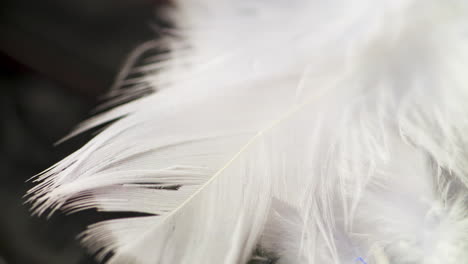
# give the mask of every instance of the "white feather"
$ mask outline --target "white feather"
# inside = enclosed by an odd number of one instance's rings
[[[102,258],[109,252],[114,253],[108,263],[246,263],[257,244],[281,263],[358,263],[364,261],[369,264],[452,263],[468,260],[468,135],[468,80],[463,73],[468,65],[467,5],[464,1],[380,0],[333,1],[279,0],[195,0],[177,2],[173,15],[180,39],[168,39],[166,45],[173,51],[166,62],[142,67],[142,71],[160,70],[142,79],[158,89],[157,93],[130,102],[99,115],[82,125],[77,132],[117,119],[86,145],[39,176],[40,183],[29,193],[36,214],[61,209],[76,211],[94,207],[101,211],[142,212],[150,216],[119,219],[97,223],[84,233],[84,242]]]

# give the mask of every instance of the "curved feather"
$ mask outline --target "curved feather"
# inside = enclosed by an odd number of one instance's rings
[[[112,251],[111,263],[245,263],[258,243],[282,263],[351,263],[360,257],[369,263],[452,263],[466,256],[466,199],[468,183],[466,101],[468,93],[462,71],[468,61],[466,43],[466,5],[459,1],[313,1],[264,1],[199,0],[179,2],[174,17],[183,40],[168,40],[171,56],[158,74],[145,77],[159,92],[117,107],[88,121],[78,131],[118,119],[79,150],[37,177],[38,185],[29,192],[37,214],[63,209],[72,212],[90,208],[106,211],[140,212],[149,216],[118,219],[97,223],[84,233],[83,241],[102,258]],[[450,260],[445,250],[448,246],[456,258]]]

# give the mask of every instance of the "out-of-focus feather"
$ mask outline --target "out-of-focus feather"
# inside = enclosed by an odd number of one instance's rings
[[[467,190],[468,186],[468,106],[468,81],[463,74],[468,63],[467,6],[463,1],[376,0],[338,1],[272,0],[268,1],[196,0],[177,2],[173,15],[180,39],[167,39],[166,45],[171,51],[167,62],[141,67],[141,71],[159,70],[139,80],[158,88],[158,92],[122,105],[97,116],[82,125],[77,132],[118,119],[82,148],[37,177],[38,185],[28,193],[37,214],[59,210],[77,211],[93,207],[103,211],[140,212],[149,216],[118,219],[97,223],[84,233],[84,242],[101,257],[112,251],[111,263],[245,263],[257,245],[280,263],[357,263],[362,260],[369,264],[456,263],[468,258]]]

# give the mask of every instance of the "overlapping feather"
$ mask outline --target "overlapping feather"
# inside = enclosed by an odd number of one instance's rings
[[[463,74],[468,65],[467,6],[463,1],[382,0],[378,1],[259,0],[251,1],[215,0],[178,1],[173,15],[181,39],[169,39],[166,45],[172,52],[164,66],[150,65],[139,69],[143,71],[159,70],[158,74],[150,74],[141,80],[158,88],[158,92],[117,107],[88,121],[78,131],[117,119],[85,146],[37,177],[38,185],[29,192],[35,213],[41,214],[61,209],[76,211],[94,207],[102,211],[140,212],[149,216],[110,220],[93,225],[84,234],[84,243],[101,258],[112,252],[109,263],[246,263],[256,247],[281,263],[358,263],[362,260],[370,264],[457,263],[468,258],[467,190],[468,186],[468,106],[468,81]]]

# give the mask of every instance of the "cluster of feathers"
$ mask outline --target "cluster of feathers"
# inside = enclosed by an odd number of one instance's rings
[[[80,149],[34,178],[37,184],[28,194],[34,214],[50,214],[58,210],[73,212],[93,208],[105,212],[135,212],[141,215],[96,223],[83,233],[82,242],[100,259],[110,264],[242,264],[252,261],[283,264],[468,264],[468,2],[463,0],[178,0],[164,12],[175,26],[164,38],[152,44],[169,51],[148,59],[146,64],[132,69],[143,76],[122,80],[130,87],[111,90],[113,108],[99,114],[82,124],[72,135],[106,123],[106,128]]]

